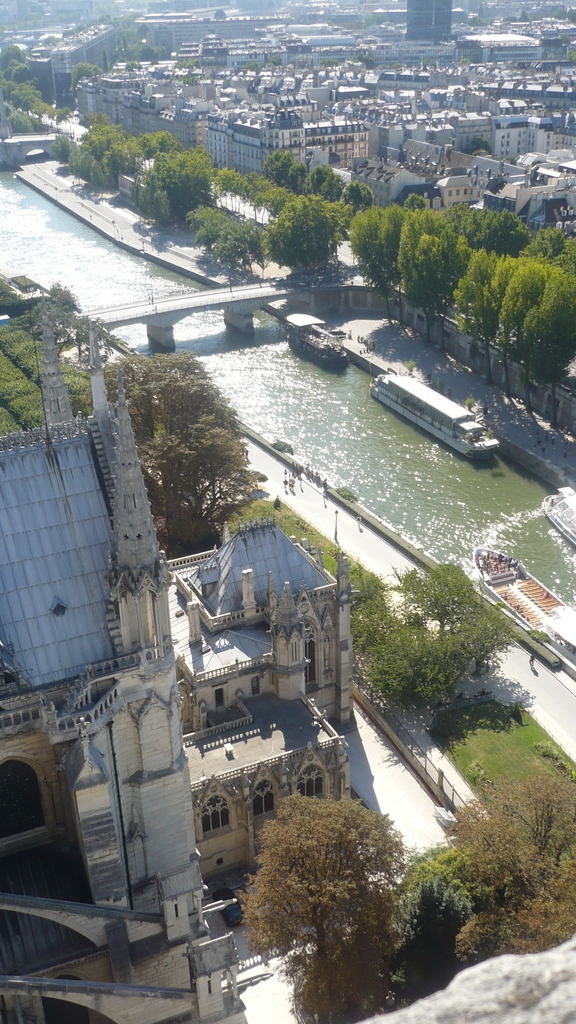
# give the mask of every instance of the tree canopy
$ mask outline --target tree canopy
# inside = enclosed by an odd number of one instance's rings
[[[399,289],[401,278],[398,259],[402,226],[405,214],[399,206],[394,205],[384,208],[373,206],[356,214],[350,226],[350,242],[352,251],[363,277],[388,303],[394,292]]]
[[[262,827],[258,870],[244,903],[250,945],[258,952],[284,956],[283,970],[293,986],[296,1006],[303,1019],[315,1022],[363,1017],[382,1009],[388,988],[388,965],[399,940],[395,926],[396,885],[405,855],[401,838],[387,817],[368,810],[355,800],[317,800],[298,795],[282,800],[276,818]]]
[[[357,567],[352,571],[358,592],[353,608],[352,621],[356,655],[361,673],[369,687],[393,704],[402,707],[428,705],[450,693],[467,665],[475,659],[479,664],[497,658],[511,644],[513,635],[510,625],[499,610],[491,608],[478,594],[473,584],[458,566],[440,565],[427,572],[412,570],[400,576],[397,588],[402,603],[394,602],[389,588]]]
[[[212,383],[202,365],[189,352],[149,357],[133,356],[121,362],[135,437],[158,531],[162,542],[170,553],[203,549],[216,540],[224,523],[250,500],[254,479],[248,468],[244,445],[235,414]],[[114,367],[106,370],[108,393],[114,396],[117,383]]]
[[[329,203],[315,195],[295,197],[285,204],[277,219],[268,227],[267,242],[269,254],[272,260],[282,266],[312,268],[327,263],[336,253],[338,243],[343,236],[343,221],[338,204]]]
[[[306,166],[295,161],[292,153],[284,150],[276,150],[266,159],[263,169],[264,176],[277,186],[286,189],[295,194],[302,194],[306,187]]]
[[[475,905],[476,914],[460,931],[455,948],[462,960],[476,961],[498,953],[542,949],[569,937],[576,928],[576,905],[571,888],[576,875],[574,855],[576,848],[576,785],[543,773],[521,781],[502,780],[496,783],[487,802],[472,801],[459,811],[451,834],[457,849],[465,851],[469,869],[481,887],[481,898]],[[552,918],[555,911],[559,915],[555,923]]]

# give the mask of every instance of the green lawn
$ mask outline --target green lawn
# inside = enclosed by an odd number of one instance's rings
[[[335,576],[337,565],[337,549],[333,541],[328,540],[282,501],[280,510],[274,509],[273,502],[259,498],[253,502],[245,513],[233,520],[230,524],[231,532],[234,532],[238,525],[243,522],[274,516],[276,523],[287,536],[295,536],[299,544],[303,538],[307,538],[313,548],[320,546],[323,552],[324,567]]]
[[[542,756],[533,746],[537,743],[550,743],[550,738],[528,713],[521,711],[521,725],[514,709],[492,701],[449,712],[441,717],[431,732],[433,738],[472,786],[478,789],[478,774],[472,766],[480,765],[490,780],[495,782],[500,777],[523,779],[536,773],[551,772],[558,778],[558,772],[549,759]]]

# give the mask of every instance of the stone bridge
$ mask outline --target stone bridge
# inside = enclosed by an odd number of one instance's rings
[[[253,313],[270,303],[293,295],[293,289],[279,287],[273,284],[260,284],[190,292],[88,311],[84,315],[111,328],[126,324],[142,322],[146,323],[148,337],[151,343],[168,351],[174,351],[173,325],[180,320],[194,313],[209,309],[223,309],[225,324],[245,333],[253,333]]]
[[[58,135],[48,134],[16,135],[0,141],[0,163],[11,168],[18,168],[24,163],[28,155],[32,152],[43,151],[50,159],[53,155],[53,145]]]

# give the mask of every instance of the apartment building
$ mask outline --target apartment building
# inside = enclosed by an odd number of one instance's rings
[[[206,121],[206,149],[217,168],[230,167],[244,173],[252,170],[261,172],[266,159],[276,150],[289,150],[296,161],[304,162],[313,150],[320,161],[348,169],[353,159],[366,157],[368,149],[368,129],[364,122],[354,121],[341,117],[315,122],[305,122],[299,113],[282,110],[273,115],[254,114],[238,110],[233,112],[209,114]]]

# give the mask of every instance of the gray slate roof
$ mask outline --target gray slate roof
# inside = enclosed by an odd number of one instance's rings
[[[222,614],[240,610],[242,606],[242,571],[249,568],[253,570],[255,600],[257,606],[265,606],[267,598],[268,572],[272,573],[275,588],[278,595],[282,592],[285,582],[289,582],[291,594],[297,594],[303,582],[309,591],[327,585],[328,580],[308,560],[275,524],[265,521],[244,526],[225,544],[209,558],[189,573],[190,580],[203,593],[205,602],[212,614]]]
[[[54,443],[50,452],[45,446],[16,450],[0,454],[0,637],[4,643],[12,642],[19,667],[34,687],[77,675],[91,662],[111,657],[113,650],[106,622],[107,587],[105,579],[112,536],[107,511],[96,473],[89,437],[84,435],[71,440]],[[55,614],[53,609],[59,601],[65,608],[63,614]]]

